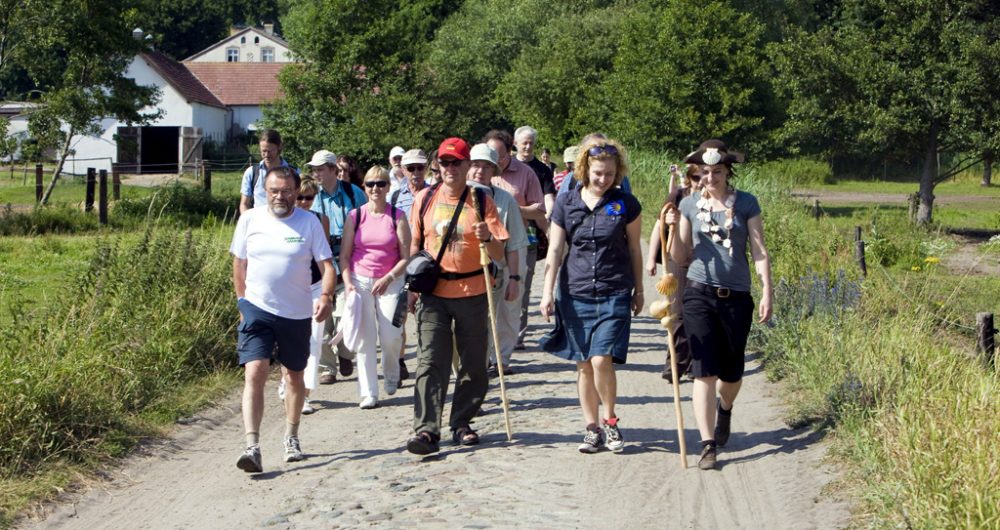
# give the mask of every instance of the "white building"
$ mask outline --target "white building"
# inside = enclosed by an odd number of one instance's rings
[[[285,63],[294,62],[287,42],[273,33],[273,24],[265,24],[263,29],[249,27],[239,30],[232,30],[230,36],[185,59],[184,63]]]
[[[161,53],[153,51],[135,56],[125,74],[140,85],[160,88],[160,99],[155,108],[145,108],[142,112],[161,111],[160,117],[144,126],[134,127],[111,118],[102,120],[100,136],[75,136],[71,143],[72,154],[67,158],[65,171],[72,174],[85,174],[88,167],[110,170],[112,162],[122,164],[125,172],[164,173],[178,173],[185,165],[192,166],[201,155],[203,138],[226,140],[230,125],[231,111],[183,65]]]

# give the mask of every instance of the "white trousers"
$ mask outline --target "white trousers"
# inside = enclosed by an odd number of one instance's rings
[[[505,366],[510,364],[513,351],[518,341],[522,303],[526,265],[526,257],[523,249],[520,255],[519,269],[522,277],[521,281],[515,282],[518,286],[518,292],[513,301],[507,301],[504,297],[509,280],[506,267],[497,275],[503,279],[498,284],[494,298],[497,329],[502,360]],[[490,341],[490,351],[489,364],[495,364],[495,355],[493,351],[493,341],[491,336]]]
[[[398,278],[390,284],[386,292],[379,296],[372,295],[371,291],[376,279],[353,274],[352,283],[360,296],[361,304],[358,321],[353,324],[358,327],[357,358],[359,393],[362,398],[369,397],[378,398],[377,346],[381,346],[383,378],[388,382],[399,382],[399,359],[402,346],[403,327],[394,327],[391,322],[395,311],[398,295],[404,284],[404,278]]]
[[[310,352],[305,371],[304,376],[305,387],[309,390],[315,390],[318,385],[319,362],[321,354],[324,334],[324,326],[325,322],[316,322],[314,319],[311,323]],[[311,295],[314,305],[319,299],[322,292],[322,282],[317,282],[311,286]]]

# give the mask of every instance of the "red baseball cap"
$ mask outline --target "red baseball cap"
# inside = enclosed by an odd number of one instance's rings
[[[452,158],[460,160],[470,160],[470,147],[463,139],[456,137],[451,137],[444,140],[440,145],[438,149],[437,156],[442,159],[447,158]]]

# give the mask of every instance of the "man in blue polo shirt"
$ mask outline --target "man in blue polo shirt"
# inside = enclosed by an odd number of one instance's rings
[[[401,210],[409,217],[415,196],[426,186],[426,176],[428,165],[428,157],[422,149],[411,149],[402,156],[401,167],[405,177],[399,188],[389,194],[389,201],[392,205]]]
[[[363,191],[349,182],[338,180],[339,171],[336,155],[328,150],[321,150],[316,152],[307,164],[311,169],[312,175],[319,181],[321,188],[310,210],[320,213],[329,219],[329,233],[334,265],[338,264],[341,245],[341,238],[346,217],[350,211],[367,203],[367,198]],[[338,344],[336,356],[328,344],[329,339],[336,333],[337,321],[341,315],[343,284],[337,283],[337,301],[332,318],[326,320],[324,342],[319,364],[324,370],[319,379],[320,384],[332,384],[336,379],[334,371],[338,364],[341,375],[345,377],[352,373],[354,353],[345,348],[342,342]]]

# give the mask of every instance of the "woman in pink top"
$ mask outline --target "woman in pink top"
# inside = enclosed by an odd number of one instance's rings
[[[340,264],[346,295],[359,294],[362,304],[357,313],[360,317],[351,324],[358,328],[357,357],[359,389],[361,398],[360,407],[364,409],[374,408],[378,403],[376,344],[381,344],[383,377],[386,395],[394,395],[399,384],[399,362],[403,328],[391,325],[398,297],[404,285],[404,269],[409,256],[410,232],[404,212],[387,203],[390,178],[387,170],[379,165],[368,170],[363,181],[369,202],[348,214],[344,224]]]

